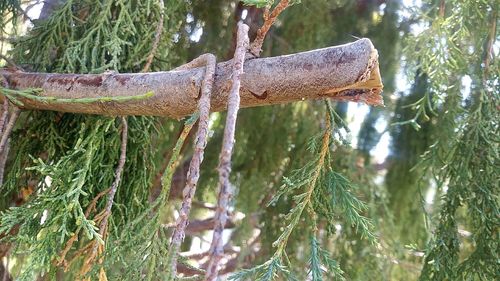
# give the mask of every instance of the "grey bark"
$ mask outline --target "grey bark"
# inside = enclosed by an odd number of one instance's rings
[[[201,96],[199,102],[199,115],[198,128],[195,141],[194,153],[191,159],[187,175],[186,185],[183,191],[183,200],[181,208],[179,211],[179,216],[176,222],[176,227],[173,233],[169,251],[172,260],[171,265],[171,271],[167,280],[175,278],[177,266],[177,253],[185,236],[185,231],[189,221],[189,215],[191,208],[192,200],[194,197],[200,174],[200,167],[203,160],[204,152],[208,140],[210,111],[210,99],[214,82],[216,62],[216,57],[211,54],[205,54],[180,68],[187,69],[199,66],[204,65],[206,69],[201,91]]]
[[[218,184],[219,190],[217,203],[217,207],[214,218],[215,223],[211,245],[209,252],[209,261],[204,281],[211,281],[216,280],[218,276],[219,265],[224,253],[223,244],[223,231],[226,224],[228,208],[229,204],[234,192],[229,179],[231,171],[231,158],[235,140],[236,121],[240,103],[241,76],[243,76],[245,55],[249,45],[248,31],[249,27],[241,22],[238,23],[237,42],[233,63],[232,83],[228,103],[228,108],[222,146],[218,165],[219,179]]]
[[[285,103],[309,99],[318,99],[328,97],[340,100],[361,102],[382,105],[380,94],[382,86],[378,69],[378,57],[377,52],[369,39],[361,39],[353,43],[289,55],[275,57],[247,60],[244,65],[245,72],[242,76],[240,95],[241,99],[241,107],[251,107]],[[93,74],[57,74],[14,72],[7,70],[0,70],[0,74],[8,80],[11,88],[17,89],[38,88],[42,89],[41,96],[63,98],[89,98],[131,96],[142,95],[148,92],[153,92],[153,96],[147,99],[118,102],[109,101],[105,102],[84,103],[72,102],[65,103],[47,102],[19,97],[26,109],[52,110],[66,112],[108,115],[148,115],[181,118],[195,112],[204,73],[204,67],[188,70],[161,72],[121,74],[115,73]],[[212,111],[221,111],[226,109],[231,82],[232,62],[217,63],[214,86],[211,98]]]

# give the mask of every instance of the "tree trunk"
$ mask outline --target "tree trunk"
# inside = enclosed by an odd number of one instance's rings
[[[289,55],[267,58],[252,59],[245,62],[241,85],[241,107],[251,107],[285,103],[308,99],[331,98],[338,100],[362,102],[374,105],[382,105],[381,91],[383,87],[378,68],[378,54],[369,39],[361,39],[353,43]],[[0,69],[1,74],[7,79],[11,88],[16,89],[38,88],[43,89],[39,96],[63,99],[96,98],[128,97],[153,92],[153,97],[123,101],[100,101],[89,103],[74,101],[44,100],[15,97],[25,105],[21,108],[105,115],[143,115],[164,116],[179,118],[192,114],[196,109],[204,68],[190,69],[192,70],[147,73],[55,74],[15,72]],[[231,86],[231,61],[217,64],[215,83],[211,99],[212,111],[221,111],[226,109],[229,90]]]

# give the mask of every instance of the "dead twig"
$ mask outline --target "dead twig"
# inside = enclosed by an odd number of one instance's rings
[[[17,69],[23,71],[23,68],[22,68],[16,64],[13,60],[2,54],[0,54],[0,58],[6,61],[9,66],[15,69]]]
[[[66,243],[65,247],[61,252],[59,256],[59,260],[57,263],[58,267],[59,266],[63,265],[66,269],[67,268],[69,263],[64,259],[74,243],[78,240],[78,236],[82,228],[78,228],[77,230],[70,238]],[[89,217],[91,212],[94,211],[96,205],[99,199],[103,196],[109,193],[110,189],[110,188],[107,189],[102,191],[93,198],[93,199],[87,207],[85,212],[85,216],[88,220]]]
[[[181,70],[206,65],[205,75],[202,84],[201,95],[198,106],[199,115],[198,128],[196,135],[194,152],[192,156],[187,174],[187,178],[186,185],[183,191],[183,201],[172,237],[169,250],[169,255],[168,259],[170,268],[169,274],[166,280],[172,280],[176,277],[177,261],[177,253],[185,236],[185,230],[189,221],[188,220],[193,198],[195,193],[200,173],[200,167],[203,160],[204,150],[208,141],[210,106],[210,99],[214,81],[216,62],[215,56],[211,54],[204,54],[191,62],[176,69]]]
[[[8,122],[2,134],[0,141],[0,154],[2,154],[9,138],[16,121],[20,113],[20,109],[18,107],[14,107],[14,108],[8,119]]]
[[[4,175],[5,167],[7,160],[9,152],[10,146],[10,141],[7,141],[7,143],[2,153],[0,153],[0,187],[3,183],[3,181]]]
[[[2,134],[7,120],[8,114],[9,104],[9,100],[7,99],[5,99],[2,105],[2,113],[0,116],[0,134]]]
[[[109,216],[110,218],[115,195],[121,180],[125,164],[128,134],[128,125],[126,117],[121,117],[122,127],[121,145],[119,161],[115,171],[115,177],[111,187],[107,190],[108,194],[108,199],[104,210],[95,216],[94,221],[99,222],[99,233],[103,241],[105,241],[107,235]],[[91,250],[82,267],[80,273],[83,277],[90,269],[90,265],[94,263],[96,258],[104,251],[104,244],[100,244],[98,240],[93,240],[90,244],[92,245]],[[104,191],[99,194],[89,206],[88,208],[95,206],[95,202],[97,202],[98,196],[104,192]]]
[[[179,118],[191,115],[197,111],[200,89],[203,79],[204,68],[196,68],[191,70],[148,73],[67,74],[49,73],[30,73],[0,69],[0,75],[4,75],[18,90],[38,88],[43,90],[37,95],[43,99],[15,96],[18,100],[24,104],[23,109],[53,110],[65,112],[110,115],[142,115],[167,116]],[[293,102],[303,100],[330,98],[335,100],[342,99],[359,102],[368,102],[367,96],[380,96],[383,87],[378,69],[378,53],[369,39],[361,39],[350,44],[277,57],[254,59],[245,62],[245,73],[241,82],[241,107],[251,107]],[[211,112],[222,111],[227,108],[227,97],[229,93],[232,69],[232,61],[218,63],[211,101]],[[68,102],[45,102],[44,98],[68,99],[114,97],[132,97],[139,97],[125,103],[105,102],[107,106],[98,106],[94,103]],[[151,92],[154,96],[150,98],[140,97]],[[4,100],[6,95],[0,94],[0,100]],[[383,100],[379,97],[377,105]]]
[[[255,39],[250,46],[249,50],[250,54],[255,57],[259,57],[262,50],[262,46],[267,33],[278,17],[290,4],[290,0],[281,0],[271,12],[269,11],[269,7],[265,8],[263,16],[264,22],[261,28],[257,31],[257,35]]]
[[[219,189],[213,237],[209,253],[210,258],[205,277],[205,281],[212,281],[216,279],[218,275],[219,264],[224,252],[223,245],[222,233],[227,220],[227,215],[228,205],[233,195],[233,192],[229,177],[231,170],[231,157],[235,140],[234,139],[237,115],[240,104],[240,98],[239,94],[245,56],[249,43],[248,33],[249,27],[241,22],[238,25],[237,45],[233,61],[232,85],[228,99],[228,105],[226,122],[223,139],[223,143],[220,155],[218,171],[219,171]]]
[[[109,190],[108,199],[105,210],[106,215],[101,223],[100,228],[101,236],[104,235],[104,228],[107,228],[108,219],[111,213],[111,210],[116,192],[121,180],[123,171],[125,166],[127,145],[128,135],[128,123],[126,117],[121,117],[122,129],[121,145],[120,152],[120,156],[119,160],[118,165],[115,171],[115,178]]]
[[[152,62],[156,53],[161,37],[163,30],[164,18],[164,14],[165,12],[163,0],[160,0],[159,2],[160,16],[155,33],[155,37],[152,46],[151,50],[146,60],[146,64],[142,70],[142,72],[147,72],[150,70]]]

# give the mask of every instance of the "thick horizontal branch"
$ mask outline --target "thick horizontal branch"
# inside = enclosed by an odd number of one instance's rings
[[[196,109],[205,68],[196,68],[191,70],[145,73],[66,74],[30,73],[16,71],[0,70],[1,74],[7,79],[11,88],[16,89],[41,88],[39,96],[56,98],[53,101],[21,97],[17,98],[26,109],[52,110],[66,112],[108,115],[149,115],[179,118],[192,114]],[[374,105],[382,105],[381,95],[382,85],[378,67],[378,53],[369,39],[361,39],[353,43],[289,55],[267,58],[252,59],[245,62],[241,85],[241,107],[253,107],[329,97],[337,100],[361,102]],[[217,63],[214,88],[211,99],[212,111],[226,110],[228,94],[231,86],[231,62]],[[89,103],[71,102],[59,103],[56,99],[80,99],[82,98],[104,98],[98,101]],[[109,98],[140,96],[150,92],[154,93],[152,97],[114,101]]]

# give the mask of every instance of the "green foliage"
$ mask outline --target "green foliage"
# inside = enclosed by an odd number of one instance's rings
[[[0,2],[0,35],[9,34],[7,31],[6,27],[8,24],[12,24],[16,29],[20,9],[19,9],[21,4],[19,0],[5,0]]]
[[[103,242],[97,234],[95,217],[104,206],[106,200],[97,200],[95,207],[91,207],[93,199],[110,186],[114,178],[114,168],[118,160],[120,143],[119,127],[113,118],[41,112],[29,112],[21,115],[12,137],[16,146],[11,149],[13,157],[8,168],[2,192],[6,201],[0,205],[10,207],[8,200],[16,195],[21,186],[29,191],[35,190],[23,205],[4,210],[2,216],[2,233],[7,233],[11,228],[19,229],[19,236],[5,237],[16,247],[11,256],[17,259],[21,265],[11,274],[30,280],[43,273],[55,274],[57,263],[65,260],[60,254],[74,234],[80,243],[74,243],[67,254],[67,278],[77,278],[82,261],[81,250],[91,241]],[[46,20],[38,20],[30,32],[16,41],[11,53],[16,62],[39,71],[78,72],[98,73],[108,69],[123,71],[139,70],[150,52],[156,28],[161,14],[165,16],[164,27],[152,69],[165,69],[180,58],[174,55],[173,39],[184,22],[188,4],[183,1],[169,1],[168,9],[160,10],[156,0],[144,1],[73,1],[66,1]],[[169,139],[165,135],[169,130],[158,131],[158,121],[150,117],[128,117],[129,131],[126,162],[123,178],[114,199],[114,203],[109,223],[105,252],[115,256],[106,258],[118,268],[117,262],[127,264],[129,260],[121,258],[125,250],[116,255],[114,243],[124,227],[135,221],[150,209],[149,198],[152,176],[155,172],[153,153],[157,144]],[[19,97],[37,99],[43,102],[101,102],[148,98],[152,93],[131,97],[117,98],[52,99],[39,96],[34,92],[6,90],[10,100]],[[165,256],[166,243],[160,244],[163,240],[153,241],[154,255]],[[147,221],[157,230],[158,220]],[[46,223],[40,224],[41,215],[46,213]],[[150,265],[155,264],[155,258],[145,261]],[[100,267],[96,266],[89,274],[95,273]],[[108,275],[112,276],[117,273],[109,270]],[[157,201],[164,203],[165,195]],[[37,159],[35,165],[31,159]],[[53,180],[49,185],[47,179]]]
[[[85,203],[90,200],[89,195],[104,182],[112,178],[112,172],[91,163],[98,163],[105,164],[109,154],[116,151],[110,151],[107,145],[116,141],[113,128],[114,120],[109,118],[105,121],[97,120],[93,127],[82,126],[77,136],[77,141],[70,151],[55,163],[47,164],[41,159],[34,160],[36,166],[30,167],[43,179],[37,187],[36,195],[23,206],[11,208],[1,214],[0,233],[7,233],[18,226],[18,233],[11,241],[15,241],[19,251],[33,253],[25,263],[24,270],[21,280],[32,280],[37,272],[49,272],[52,261],[57,260],[66,240],[78,230],[82,229],[86,239],[97,239],[101,241],[94,222],[85,216]],[[103,154],[103,149],[109,152]]]
[[[174,47],[174,37],[184,22],[183,14],[187,11],[188,5],[185,1],[168,1],[168,9],[160,10],[156,0],[140,1],[79,1],[69,0],[64,3],[51,17],[35,26],[31,33],[17,41],[14,51],[14,57],[19,64],[28,64],[37,70],[50,72],[91,73],[98,73],[108,70],[125,71],[140,70],[150,52],[156,28],[156,24],[163,12],[165,18],[164,27],[158,49],[162,50],[156,54],[157,58],[152,65],[152,69],[170,69],[171,63],[177,59],[172,51]]]
[[[181,136],[178,139],[172,151],[172,154],[166,169],[163,173],[161,182],[163,188],[159,196],[152,203],[125,226],[121,232],[110,238],[110,242],[113,246],[106,253],[106,264],[115,269],[107,273],[110,278],[116,275],[116,279],[124,274],[133,278],[140,278],[145,274],[151,280],[157,276],[162,276],[171,269],[166,266],[172,263],[168,262],[176,253],[169,252],[167,246],[169,243],[169,235],[162,223],[161,213],[157,210],[166,204],[169,197],[171,181],[179,160],[181,149],[185,142],[187,137],[198,117],[199,116],[195,115],[186,120]]]
[[[423,269],[419,280],[494,280],[498,274],[498,227],[498,174],[495,168],[499,164],[498,113],[498,95],[494,88],[499,79],[498,60],[489,62],[491,54],[485,48],[499,38],[495,26],[498,21],[498,3],[494,1],[481,1],[474,3],[459,1],[446,1],[445,11],[427,20],[432,21],[420,35],[411,38],[408,47],[412,52],[418,49],[418,55],[415,59],[419,66],[429,77],[431,91],[416,103],[412,105],[416,110],[417,117],[427,117],[426,108],[433,108],[439,115],[436,124],[437,129],[435,134],[436,142],[429,146],[417,168],[428,172],[435,180],[442,201],[434,233],[426,251]],[[471,80],[470,90],[471,99],[462,103],[459,82],[466,74]],[[471,236],[467,239],[460,237],[460,228],[471,232]],[[415,118],[409,124],[414,124]]]
[[[280,1],[273,0],[243,0],[244,5],[255,6],[258,8],[260,8],[271,7],[275,2],[279,2]],[[293,1],[289,1],[291,5],[300,3],[302,1],[300,0],[291,0]]]
[[[319,243],[313,235],[310,239],[310,246],[311,250],[310,259],[310,270],[309,274],[311,275],[313,281],[319,281],[323,280],[324,271],[323,267],[327,268],[330,276],[334,276],[334,280],[345,280],[344,276],[343,278],[344,272],[340,268],[338,263],[330,257],[330,254],[325,250],[320,247]]]
[[[274,1],[275,0],[245,0],[243,1],[245,5],[252,5],[257,7],[258,8],[263,8],[267,6],[268,7],[272,5]]]
[[[333,234],[335,220],[338,214],[345,216],[347,220],[360,234],[371,242],[375,242],[375,236],[372,231],[372,225],[370,221],[359,213],[367,207],[350,192],[354,187],[347,179],[332,170],[330,159],[330,147],[345,142],[339,130],[346,126],[333,110],[331,104],[327,101],[327,126],[321,135],[312,139],[308,149],[316,156],[303,167],[293,172],[290,177],[284,177],[284,183],[270,201],[267,206],[274,205],[281,199],[290,196],[294,205],[283,218],[285,225],[279,237],[273,242],[273,246],[276,250],[270,259],[262,264],[252,268],[244,270],[232,276],[232,280],[273,280],[281,274],[288,280],[296,278],[290,270],[292,266],[286,252],[287,244],[292,233],[300,223],[305,210],[309,216],[308,221],[314,235],[317,235],[320,219],[324,219],[328,225],[328,230]],[[333,260],[329,256],[327,252],[319,248],[315,237],[311,245],[310,271],[313,275],[322,276],[323,274],[317,270],[319,266],[319,258],[317,253],[321,253],[323,262],[327,263],[329,270],[328,274],[341,278],[341,271]],[[337,137],[331,140],[331,136]]]
[[[8,97],[11,102],[16,105],[21,106],[25,105],[18,99],[20,97],[45,103],[94,103],[117,102],[122,102],[134,100],[140,100],[152,97],[155,94],[152,92],[146,92],[148,93],[132,96],[105,97],[89,98],[61,98],[40,96],[42,89],[13,90],[5,88],[0,87],[0,91],[4,96]]]
[[[498,199],[498,174],[495,167],[500,163],[499,152],[499,115],[497,109],[500,101],[497,96],[480,90],[478,104],[470,112],[461,136],[452,146],[445,162],[447,166],[435,175],[442,182],[449,180],[447,193],[443,199],[443,204],[435,236],[431,242],[430,249],[427,253],[421,280],[436,280],[451,279],[470,280],[476,278],[480,280],[487,280],[494,279],[498,274],[498,268],[496,264],[498,258],[499,238],[496,230],[500,225],[498,219],[499,210]],[[470,217],[468,224],[473,233],[471,237],[475,243],[473,250],[461,262],[459,258],[461,250],[458,230],[459,224],[457,213],[461,206],[467,206]]]
[[[367,210],[367,205],[361,201],[352,193],[352,189],[356,189],[352,182],[340,174],[330,169],[325,177],[325,181],[315,193],[315,204],[318,204],[314,209],[321,215],[326,218],[327,229],[331,234],[335,234],[335,222],[340,213],[345,221],[346,220],[348,224],[355,228],[358,233],[364,238],[373,243],[376,243],[376,237],[372,231],[373,226],[371,221],[361,214]]]

